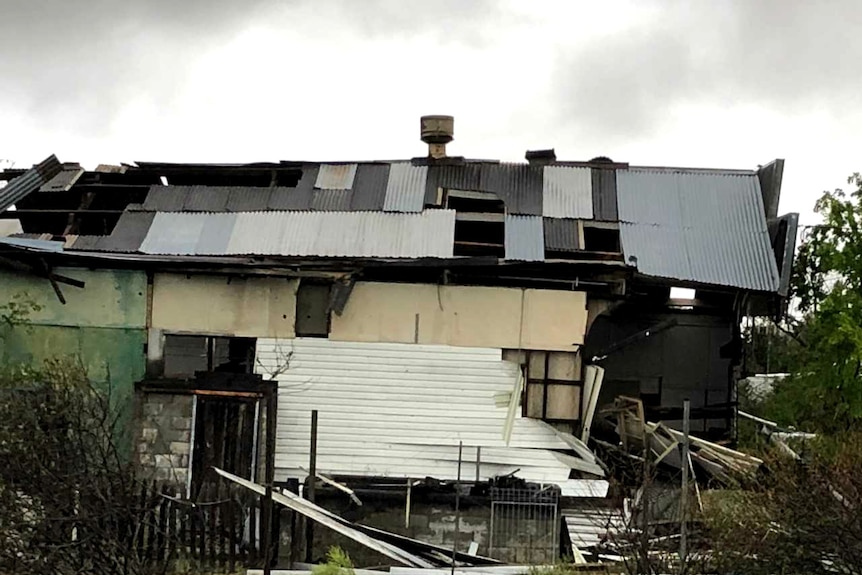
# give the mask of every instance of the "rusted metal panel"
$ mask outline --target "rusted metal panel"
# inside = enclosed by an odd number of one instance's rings
[[[321,164],[316,178],[314,187],[318,189],[337,190],[350,190],[353,186],[354,180],[357,169],[357,164]]]
[[[563,218],[593,219],[592,187],[592,175],[589,168],[565,166],[545,166],[543,170],[542,214],[546,217]]]
[[[770,244],[758,180],[754,172],[748,173],[698,170],[637,168],[617,171],[617,186],[622,246],[626,261],[644,275],[771,292],[777,290],[779,281],[777,267]]]
[[[499,163],[501,164],[482,164],[480,171],[480,190],[494,193],[504,201],[507,213],[521,215],[532,215],[541,216],[543,212],[543,174],[542,167],[522,164]]]
[[[542,216],[531,216],[505,215],[505,259],[515,261],[543,261],[545,248],[544,240],[543,221]]]
[[[400,162],[391,164],[384,202],[383,210],[389,212],[421,212],[424,206],[428,166],[415,166],[408,162]]]
[[[594,218],[599,221],[618,221],[616,170],[614,169],[592,168],[592,194]]]
[[[52,155],[11,181],[0,190],[0,212],[3,212],[39,188],[60,173],[62,166],[56,156]]]
[[[570,252],[582,249],[579,242],[578,221],[573,219],[544,218],[544,234],[545,248],[547,251]]]
[[[350,209],[354,211],[378,211],[383,209],[390,169],[390,164],[360,164],[357,169],[350,201]]]

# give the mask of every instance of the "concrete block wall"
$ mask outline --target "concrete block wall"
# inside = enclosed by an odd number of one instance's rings
[[[140,432],[137,444],[137,460],[145,474],[149,473],[153,479],[174,483],[179,487],[185,488],[189,477],[189,458],[191,453],[193,404],[194,399],[193,395],[152,393],[145,393],[141,395],[140,416]]]

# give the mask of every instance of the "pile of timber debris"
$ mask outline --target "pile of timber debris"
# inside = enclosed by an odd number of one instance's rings
[[[602,415],[611,420],[620,439],[622,448],[630,453],[649,457],[652,465],[663,463],[682,470],[683,464],[687,465],[694,476],[696,468],[701,471],[701,476],[717,481],[726,486],[737,486],[741,483],[754,478],[764,461],[752,456],[693,436],[689,437],[689,461],[683,462],[680,446],[684,438],[683,433],[660,422],[656,423],[645,421],[643,404],[640,400],[621,396],[615,400],[614,405],[602,411]],[[647,454],[646,444],[649,448]]]

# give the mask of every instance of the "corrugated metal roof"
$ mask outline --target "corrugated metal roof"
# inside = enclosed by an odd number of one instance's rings
[[[592,184],[592,176],[590,168],[562,166],[545,166],[543,172],[543,195],[542,214],[546,217],[586,219],[593,219]]]
[[[625,530],[625,521],[621,510],[594,506],[589,508],[581,509],[566,509],[562,511],[570,541],[577,548],[583,550],[592,548]]]
[[[39,192],[47,192],[66,191],[70,189],[80,177],[84,173],[84,169],[79,166],[64,166],[60,172],[39,188]]]
[[[506,214],[505,219],[505,259],[516,261],[544,261],[545,246],[544,242],[543,219],[539,216],[520,216]]]
[[[435,165],[429,166],[428,178],[426,184],[426,190],[425,205],[432,205],[436,203],[438,188],[477,191],[481,190],[481,165],[477,163],[469,163],[461,165]]]
[[[627,263],[636,265],[639,272],[652,276],[763,291],[775,291],[778,287],[778,272],[769,241],[758,180],[755,174],[664,169],[631,169],[618,171],[617,180],[621,241]]]
[[[43,161],[9,182],[6,186],[0,189],[0,212],[4,211],[35,191],[58,174],[63,167],[55,155],[51,155]]]
[[[169,212],[174,211],[183,211],[189,191],[190,186],[170,186],[152,185],[143,204],[144,210]]]
[[[103,237],[96,243],[89,246],[93,251],[110,251],[131,253],[138,251],[149,230],[155,216],[154,212],[126,211],[120,217],[110,236]],[[85,244],[79,244],[80,238],[71,247],[77,250],[86,249]]]
[[[280,193],[281,188],[241,187],[231,187],[225,209],[230,212],[259,211],[264,211],[268,209],[270,198],[273,193]]]
[[[501,164],[482,164],[480,170],[481,178],[480,187],[482,191],[492,192],[502,199],[506,207],[507,213],[523,215],[534,215],[541,216],[543,212],[543,172],[542,167],[523,164],[499,163]]]
[[[287,187],[273,187],[269,202],[268,209],[273,210],[306,210],[310,209],[314,184],[317,178],[319,167],[318,165],[308,165],[303,168],[302,177],[295,188]]]
[[[360,164],[357,169],[350,201],[350,209],[354,211],[378,211],[383,209],[390,169],[390,164]]]
[[[529,480],[547,482],[567,482],[572,468],[556,450],[569,451],[569,446],[548,424],[521,416],[517,409],[509,445],[502,439],[509,406],[497,401],[514,390],[519,368],[515,363],[502,360],[502,350],[413,344],[341,342],[317,338],[285,340],[258,338],[256,371],[268,378],[276,373],[279,386],[278,418],[275,461],[277,480],[306,476],[311,410],[318,410],[317,468],[320,472],[336,475],[455,478],[457,474],[459,441],[463,441],[462,476],[476,477],[476,447],[481,447],[480,479],[512,473]],[[290,369],[280,370],[289,357]]]
[[[357,164],[321,164],[317,176],[314,187],[319,189],[338,190],[350,190],[353,186],[354,180],[357,169]]]
[[[268,255],[293,256],[409,258],[452,258],[453,252],[455,213],[449,210],[432,210],[419,214],[390,214],[379,212],[260,212],[231,214],[157,213],[140,249],[142,253],[165,255]],[[222,238],[228,227],[231,231],[226,247]]]
[[[317,211],[350,211],[352,191],[339,189],[317,189],[313,191],[311,209]]]
[[[219,212],[224,211],[232,188],[228,187],[210,186],[188,186],[184,187],[185,193],[185,199],[182,210],[185,211],[200,211]]]
[[[400,162],[391,164],[384,202],[383,209],[388,212],[421,212],[424,206],[428,166],[415,166],[408,162]]]
[[[618,221],[616,169],[608,169],[592,168],[592,187],[593,209],[594,219],[601,221]]]
[[[544,218],[544,233],[545,249],[548,251],[560,251],[567,252],[576,251],[582,249],[579,242],[578,221],[573,219]]]

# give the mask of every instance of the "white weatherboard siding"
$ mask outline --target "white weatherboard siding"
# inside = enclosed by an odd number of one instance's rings
[[[309,458],[311,410],[319,410],[317,470],[334,476],[343,475],[453,479],[457,476],[458,442],[464,442],[462,477],[476,478],[476,446],[481,446],[480,474],[483,479],[520,470],[517,475],[531,481],[565,483],[571,473],[569,447],[546,423],[516,416],[509,447],[503,439],[508,397],[518,378],[518,365],[502,359],[502,350],[413,344],[340,342],[323,339],[301,338],[288,340],[259,339],[257,369],[266,379],[275,375],[279,382],[276,458],[276,480],[305,476]]]

